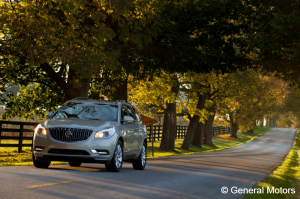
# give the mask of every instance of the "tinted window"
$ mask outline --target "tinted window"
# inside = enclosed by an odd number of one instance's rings
[[[132,106],[133,110],[134,111],[138,121],[142,120],[140,119],[140,115],[138,114],[136,109],[133,107]]]
[[[121,119],[125,118],[124,117],[124,116],[128,116],[127,110],[126,106],[122,106],[121,111]]]
[[[127,107],[128,109],[129,117],[130,115],[133,119],[134,117],[134,120],[138,120],[137,119],[136,115],[132,107]]]
[[[92,104],[76,103],[68,102],[58,109],[58,110],[53,117],[54,118],[71,118],[86,119],[90,119],[108,121],[117,121],[118,110],[118,106],[116,105],[96,104]]]

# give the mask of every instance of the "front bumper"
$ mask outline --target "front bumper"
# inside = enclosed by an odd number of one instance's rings
[[[106,139],[94,139],[93,133],[87,140],[74,142],[62,142],[51,138],[49,134],[46,136],[35,134],[34,137],[33,151],[35,159],[38,160],[63,161],[75,161],[85,163],[103,163],[105,164],[110,162],[113,156],[118,137],[116,134],[110,138]],[[106,155],[100,154],[91,152],[91,150],[97,150],[106,151],[109,153]],[[77,151],[74,154],[73,151]],[[40,150],[35,150],[38,148]]]

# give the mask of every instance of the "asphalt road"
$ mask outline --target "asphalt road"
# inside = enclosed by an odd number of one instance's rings
[[[262,136],[252,141],[234,148],[214,152],[190,155],[168,157],[148,160],[146,170],[142,171],[133,170],[131,164],[125,163],[121,172],[117,173],[106,172],[104,165],[98,164],[84,164],[78,168],[72,167],[65,165],[52,165],[47,169],[38,169],[32,166],[14,166],[0,167],[0,199],[13,198],[13,199],[22,198],[134,198],[243,198],[243,194],[234,194],[230,193],[230,188],[234,186],[238,188],[250,188],[258,182],[270,174],[282,162],[292,146],[296,130],[292,129],[273,128]],[[221,189],[224,185],[229,188],[229,193],[225,194],[221,193]]]

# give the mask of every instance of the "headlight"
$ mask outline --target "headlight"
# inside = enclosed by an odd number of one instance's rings
[[[111,129],[105,129],[100,131],[95,134],[95,138],[109,138],[113,136],[115,132],[115,129],[113,128],[109,128]]]
[[[47,130],[43,128],[38,127],[35,132],[37,134],[43,135],[46,136],[47,134]]]

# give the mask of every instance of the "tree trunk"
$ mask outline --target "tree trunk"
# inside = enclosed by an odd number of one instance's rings
[[[193,140],[195,131],[196,131],[196,129],[200,119],[200,116],[196,115],[194,115],[191,119],[188,127],[186,135],[184,139],[184,141],[181,147],[181,148],[189,150],[189,148]]]
[[[194,138],[194,135],[200,119],[200,116],[196,115],[194,115],[191,119],[190,117],[190,122],[188,127],[187,132],[182,145],[181,148],[186,149],[188,150],[190,146],[191,145]],[[199,92],[198,95],[198,100],[197,109],[203,110],[205,102],[208,96],[208,94],[206,93],[202,95]],[[201,132],[199,133],[201,134]],[[201,137],[201,135],[199,136]]]
[[[162,134],[162,138],[160,146],[160,150],[165,151],[171,151],[175,150],[175,140],[177,131],[176,126],[176,102],[172,103],[166,103],[167,107],[164,112],[163,130]],[[177,95],[179,91],[179,87],[173,86],[171,89],[171,91]]]
[[[126,79],[125,79],[117,86],[115,91],[114,92],[113,96],[113,100],[123,100],[127,101],[128,97],[127,87],[128,83],[128,77],[127,75]]]
[[[260,127],[263,127],[264,122],[264,118],[261,118],[260,121]]]
[[[89,89],[90,88],[91,74],[84,77],[79,76],[77,75],[75,70],[70,67],[69,66],[68,77],[68,81],[66,82],[64,77],[62,77],[60,71],[56,72],[48,63],[44,63],[39,66],[47,73],[47,74],[52,80],[54,82],[63,90],[64,94],[63,98],[63,102],[73,99],[77,97],[82,97],[87,98]]]
[[[192,145],[197,147],[202,148],[202,144],[203,140],[204,130],[205,124],[201,122],[198,122],[195,132],[194,137],[192,143]]]
[[[267,121],[267,126],[270,127],[271,127],[271,120],[268,116]]]
[[[213,115],[209,116],[209,117],[205,126],[204,131],[204,144],[211,146],[215,146],[212,141],[213,135],[213,123],[215,115],[215,112]]]
[[[234,116],[231,114],[229,114],[230,121],[230,125],[231,129],[230,137],[237,138],[238,125],[235,120]]]
[[[247,133],[255,134],[254,133],[254,129],[256,126],[256,120],[254,120],[253,123],[253,128],[248,130],[247,129]]]
[[[68,88],[63,90],[64,92],[63,102],[79,97],[89,98],[88,97],[88,93],[90,86],[91,77],[84,78],[80,79],[78,78],[74,70],[70,69],[69,68],[68,81]],[[76,80],[76,84],[75,82]]]
[[[201,148],[202,146],[204,131],[205,124],[201,122],[198,122],[197,126],[195,130],[193,139],[191,144],[194,146]],[[200,105],[200,106],[201,111],[204,107],[205,102],[207,99],[208,95],[209,94],[205,93],[203,95],[199,97],[199,100],[201,100]]]

